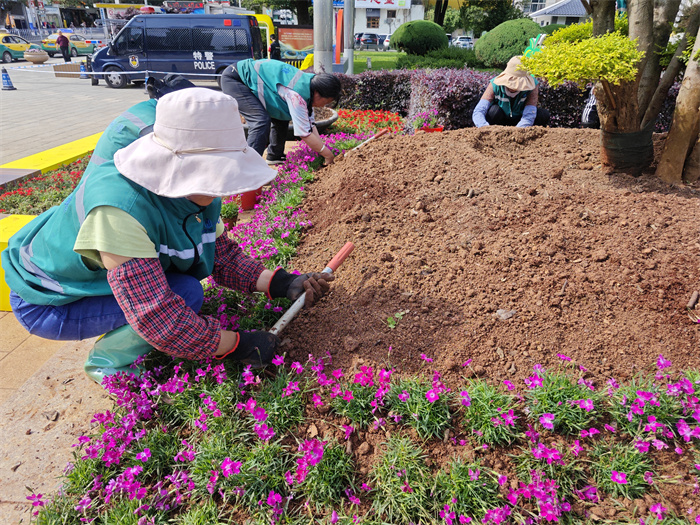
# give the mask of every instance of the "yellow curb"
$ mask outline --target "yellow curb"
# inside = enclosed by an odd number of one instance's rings
[[[24,158],[1,165],[0,168],[21,169],[30,169],[39,170],[43,173],[56,169],[75,161],[94,149],[102,133],[102,132],[53,148],[44,151]]]

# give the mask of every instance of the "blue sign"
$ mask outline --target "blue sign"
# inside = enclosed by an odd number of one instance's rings
[[[339,9],[343,9],[344,7],[344,0],[333,0],[333,8]]]

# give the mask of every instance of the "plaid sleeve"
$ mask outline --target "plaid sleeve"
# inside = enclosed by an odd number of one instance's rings
[[[159,260],[151,258],[135,258],[109,271],[107,275],[110,286],[119,305],[125,314],[127,320],[137,333],[157,349],[171,356],[194,360],[209,358],[217,351],[221,336],[219,321],[209,316],[200,316],[186,305],[185,301],[171,290]]]
[[[225,232],[216,239],[215,250],[215,262],[212,276],[217,284],[239,291],[251,293],[256,291],[257,280],[265,268],[262,263],[246,255],[236,243],[229,238]]]

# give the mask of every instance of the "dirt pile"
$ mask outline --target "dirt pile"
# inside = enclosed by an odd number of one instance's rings
[[[692,292],[700,287],[700,192],[698,187],[671,188],[658,181],[651,172],[640,177],[608,172],[600,162],[598,131],[531,128],[526,130],[493,127],[403,137],[393,136],[374,141],[344,160],[320,171],[304,206],[314,226],[307,235],[294,264],[301,269],[322,268],[347,240],[356,243],[355,251],[339,270],[331,296],[313,309],[300,315],[285,333],[293,358],[332,353],[335,365],[388,364],[408,373],[420,369],[422,352],[435,359],[431,366],[445,373],[448,381],[465,372],[460,365],[470,358],[476,375],[515,382],[530,374],[533,364],[554,365],[562,352],[587,368],[592,378],[626,380],[640,370],[651,371],[659,354],[671,360],[676,368],[700,367],[700,327],[689,320],[684,309]],[[657,155],[665,137],[655,136]]]

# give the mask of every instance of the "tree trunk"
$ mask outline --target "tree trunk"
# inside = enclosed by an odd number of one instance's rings
[[[615,0],[590,0],[590,6],[592,10],[593,32],[593,36],[599,36],[614,30],[614,21],[616,9],[616,4]]]
[[[291,3],[292,8],[296,12],[298,24],[301,25],[313,25],[311,16],[309,12],[310,2],[305,0],[296,0]]]
[[[658,2],[653,14],[653,28],[647,41],[646,55],[644,63],[640,65],[640,83],[638,97],[638,102],[640,110],[640,117],[645,117],[648,108],[656,90],[661,73],[660,56],[657,51],[666,47],[668,43],[674,21],[678,13],[681,0],[664,0]],[[629,38],[634,38],[631,34]],[[643,49],[640,45],[639,49]]]
[[[677,50],[663,74],[656,88],[652,98],[648,104],[641,125],[642,129],[648,123],[656,120],[660,112],[664,102],[668,95],[668,91],[675,80],[681,67],[680,57],[687,44],[687,39],[688,35],[695,35],[700,27],[700,5],[697,5],[690,14],[687,22],[686,31],[679,44]],[[640,104],[642,110],[645,107]]]
[[[691,184],[695,183],[700,177],[700,136],[687,160],[685,165],[683,179],[686,183]]]
[[[673,184],[680,184],[683,179],[683,171],[686,159],[697,142],[700,128],[700,61],[696,58],[700,50],[700,32],[698,30],[695,43],[676,102],[671,129],[666,140],[662,154],[655,174],[665,182]]]

